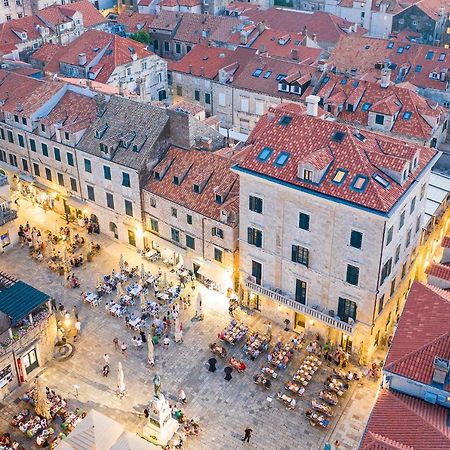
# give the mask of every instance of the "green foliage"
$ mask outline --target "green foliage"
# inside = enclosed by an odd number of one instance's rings
[[[134,40],[148,45],[152,43],[152,38],[151,38],[149,33],[145,31],[139,31],[135,33],[131,35],[130,34],[130,38]]]

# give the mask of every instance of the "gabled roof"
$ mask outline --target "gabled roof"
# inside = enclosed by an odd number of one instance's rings
[[[230,210],[237,213],[238,205],[239,180],[237,175],[230,170],[234,163],[233,160],[218,155],[212,152],[193,150],[186,151],[172,146],[161,162],[155,168],[155,172],[163,168],[167,170],[161,180],[156,180],[153,176],[148,182],[144,189],[149,192],[157,195],[217,221],[220,221],[220,210]],[[186,168],[190,168],[179,185],[174,184],[173,175],[178,176],[180,172],[184,172]],[[215,201],[215,193],[227,192],[224,203],[220,204]],[[193,185],[206,183],[199,193],[194,192]]]
[[[433,362],[436,355],[450,360],[450,333],[449,329],[450,317],[450,301],[442,295],[438,289],[414,282],[410,291],[385,363],[385,370],[426,384],[431,384],[433,372]]]
[[[433,262],[426,268],[425,273],[430,276],[436,277],[446,281],[450,281],[450,266]]]
[[[49,296],[33,287],[21,281],[16,281],[15,283],[0,292],[0,311],[10,317],[12,325],[26,317],[32,312],[44,304],[49,300]]]
[[[58,44],[49,43],[45,43],[45,44],[33,53],[31,57],[34,60],[41,62],[45,65],[49,64],[52,60],[57,60],[58,56],[64,52],[64,47]]]
[[[170,11],[162,10],[160,13],[156,15],[155,19],[153,20],[151,28],[154,29],[167,31],[171,31],[175,30],[181,19],[182,15],[174,11]]]
[[[371,132],[364,132],[364,142],[357,138],[357,130],[350,126],[303,115],[289,114],[291,119],[288,124],[279,123],[284,114],[281,110],[273,113],[264,130],[260,130],[256,136],[251,135],[247,142],[252,145],[245,160],[236,169],[261,176],[297,189],[380,212],[388,213],[416,179],[437,155],[436,150],[402,142],[393,138]],[[402,185],[380,172],[367,155],[367,151],[396,156],[412,157],[417,151],[419,155],[418,165]],[[333,156],[333,161],[319,183],[311,183],[298,177],[298,167],[315,152],[328,146]],[[281,167],[274,163],[281,152],[288,152],[290,156]],[[265,161],[261,161],[258,157],[266,146],[273,151]],[[338,182],[332,181],[339,169],[345,172],[345,176]],[[375,175],[385,180],[388,186],[384,186],[373,178]]]
[[[135,33],[139,31],[145,31],[149,32],[153,21],[155,20],[156,16],[151,14],[145,14],[134,12],[130,12],[126,11],[121,13],[120,13],[116,20],[116,21],[124,26],[127,33]]]
[[[358,450],[447,450],[450,446],[450,429],[447,425],[447,418],[448,410],[443,407],[427,403],[422,400],[402,394],[383,389],[379,393],[377,401],[372,411]]]

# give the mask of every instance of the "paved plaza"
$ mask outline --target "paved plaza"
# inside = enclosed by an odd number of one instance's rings
[[[209,373],[206,368],[206,361],[212,356],[207,344],[217,341],[217,333],[229,323],[228,302],[224,296],[197,284],[195,292],[190,294],[194,300],[199,289],[202,294],[205,319],[201,322],[193,321],[195,300],[188,310],[179,309],[184,327],[184,343],[178,344],[172,341],[167,352],[160,345],[155,347],[156,367],[150,369],[146,364],[146,348],[139,350],[132,348],[133,331],[126,329],[124,320],[107,314],[104,307],[92,308],[82,304],[80,294],[82,290],[94,289],[98,278],[118,268],[119,254],[132,265],[141,265],[143,261],[135,249],[117,243],[102,235],[91,238],[100,243],[103,249],[91,262],[74,271],[81,281],[81,289],[66,288],[64,278],[49,270],[45,263],[38,263],[29,257],[28,250],[19,246],[0,256],[0,269],[48,293],[70,310],[74,305],[78,306],[82,327],[74,356],[63,362],[52,362],[45,367],[42,373],[45,383],[68,399],[71,407],[80,406],[84,411],[94,408],[122,423],[131,431],[141,431],[144,419],[139,415],[153,395],[152,378],[156,371],[161,376],[162,390],[172,404],[180,388],[185,390],[189,402],[182,408],[187,416],[200,418],[201,431],[199,436],[189,438],[185,448],[214,450],[233,449],[243,447],[272,450],[323,449],[325,442],[341,441],[341,449],[356,449],[377,392],[377,384],[368,380],[353,383],[334,410],[334,414],[328,431],[311,427],[303,412],[310,407],[311,398],[317,397],[325,379],[332,369],[325,364],[319,369],[294,411],[289,411],[275,398],[278,391],[283,391],[284,382],[290,379],[304,357],[306,352],[297,352],[287,368],[273,383],[270,392],[253,383],[253,377],[266,363],[266,354],[261,355],[256,361],[248,361],[246,373],[234,373],[231,382],[224,381],[223,361],[219,361],[217,373]],[[53,213],[44,211],[21,200],[19,212],[20,223],[29,222],[43,231],[64,225],[64,221]],[[21,408],[21,404],[14,401],[24,389],[19,389],[9,398],[3,400],[0,412],[0,429],[5,431],[14,412]],[[237,310],[237,318],[247,324],[251,330],[265,330],[264,319],[257,314]],[[119,360],[123,363],[127,393],[124,399],[116,397],[116,370]],[[107,379],[101,375],[102,355],[106,352],[111,356],[111,373]],[[278,340],[288,342],[294,335],[274,327],[272,344]],[[113,337],[128,343],[128,358],[114,350]],[[240,440],[247,425],[254,430],[250,444],[243,444]],[[226,345],[230,356],[243,357],[242,343],[233,347]],[[145,269],[156,273],[159,266],[145,261]],[[272,403],[267,400],[268,394],[274,397]],[[168,272],[168,279],[174,276]]]

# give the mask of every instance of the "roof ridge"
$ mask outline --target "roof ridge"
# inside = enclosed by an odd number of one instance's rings
[[[385,370],[389,370],[389,368],[397,365],[402,362],[406,360],[415,354],[423,350],[441,340],[441,339],[450,337],[450,331],[447,332],[445,332],[434,339],[419,347],[403,356],[395,361],[394,361],[388,364],[390,365],[385,366]]]

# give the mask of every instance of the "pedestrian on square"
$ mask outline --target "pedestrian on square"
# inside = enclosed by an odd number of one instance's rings
[[[123,343],[122,341],[121,347],[121,351],[122,355],[125,355],[123,356],[127,357],[127,346],[124,341]]]
[[[229,315],[234,318],[234,310],[233,305],[230,304],[229,309],[228,307],[229,313]]]
[[[105,364],[109,365],[110,361],[109,354],[105,353],[103,357],[104,361]]]
[[[77,321],[79,320],[79,315],[78,310],[76,305],[74,305],[72,312],[74,316]]]
[[[75,324],[75,333],[74,340],[75,342],[77,338],[81,333],[81,322],[77,319],[76,323]]]
[[[341,448],[340,443],[337,439],[334,443],[334,446],[335,450],[339,450]]]
[[[179,392],[179,399],[184,405],[187,402],[186,397],[186,395],[183,389],[182,388]]]
[[[250,440],[251,434],[253,430],[251,428],[247,427],[244,431],[245,434],[243,439],[241,440],[244,442],[250,442]]]
[[[163,341],[163,346],[165,350],[168,350],[170,344],[170,340],[168,336],[169,335],[166,335]]]
[[[140,335],[142,343],[147,343],[147,338],[144,331],[142,330],[140,330]]]
[[[116,336],[113,340],[114,348],[116,350],[120,350],[118,338]]]

